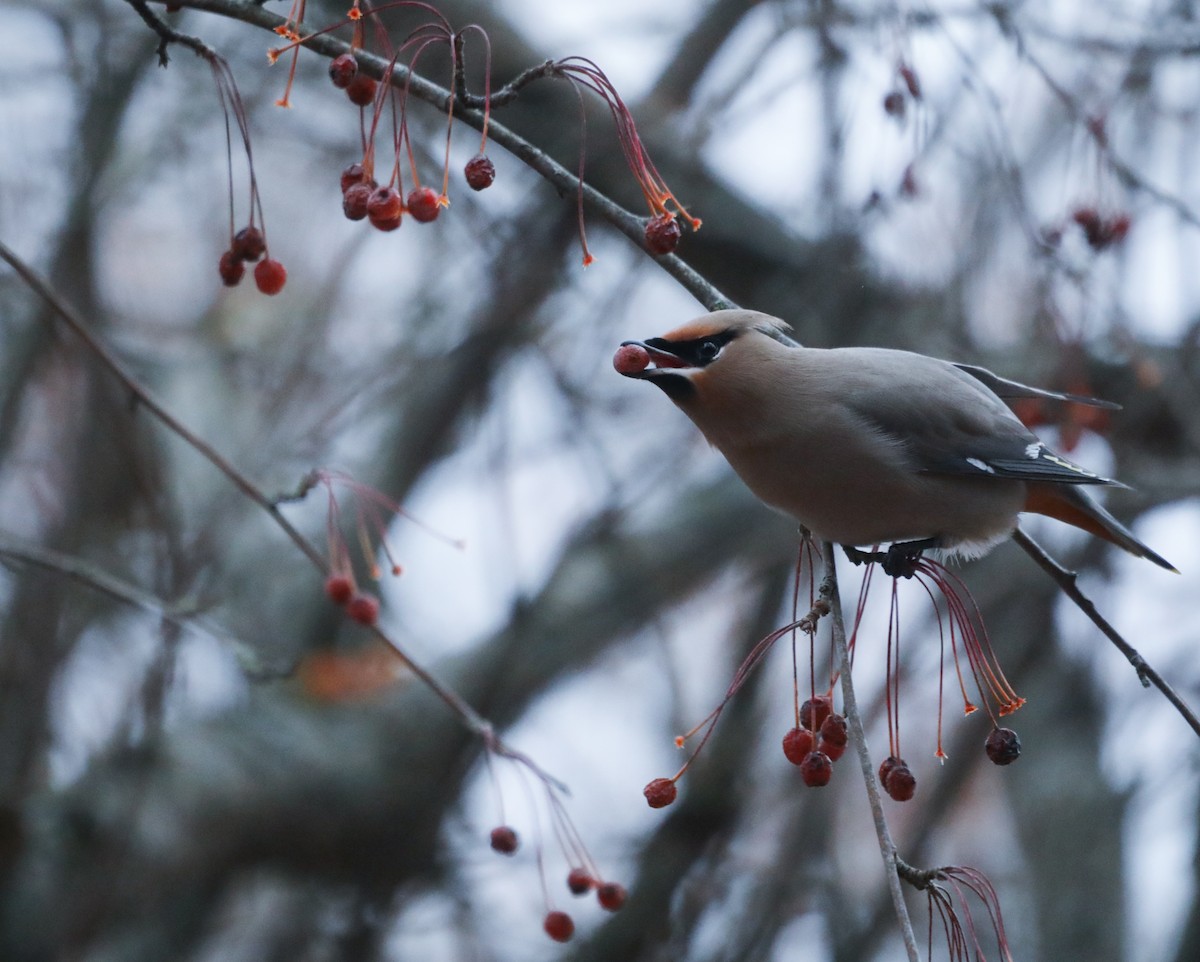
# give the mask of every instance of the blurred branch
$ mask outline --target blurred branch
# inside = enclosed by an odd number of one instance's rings
[[[1078,586],[1078,574],[1061,566],[1028,535],[1018,527],[1012,535],[1013,540],[1056,582],[1063,592],[1092,623],[1096,625],[1133,666],[1143,687],[1157,687],[1193,730],[1200,736],[1200,721],[1189,706],[1129,642],[1101,615],[1093,602],[1084,595]]]

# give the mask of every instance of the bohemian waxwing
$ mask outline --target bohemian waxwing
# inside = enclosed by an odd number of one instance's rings
[[[1053,453],[1006,407],[1005,398],[1053,398],[1115,408],[1104,402],[1046,391],[1008,381],[984,369],[897,350],[866,348],[815,349],[800,347],[785,334],[787,324],[776,318],[746,309],[712,312],[660,337],[624,342],[613,361],[619,372],[657,385],[696,425],[760,499],[796,519],[817,538],[850,547],[894,543],[910,557],[934,546],[965,557],[979,556],[1013,533],[1020,511],[1037,512],[1072,524],[1168,569],[1174,567],[1138,539],[1084,491],[1086,485],[1117,485]]]

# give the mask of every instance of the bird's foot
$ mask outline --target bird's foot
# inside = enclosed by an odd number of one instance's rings
[[[843,545],[843,549],[851,563],[858,565],[878,562],[887,576],[895,578],[901,577],[911,578],[915,575],[917,563],[925,550],[938,547],[940,542],[936,537],[912,541],[892,543],[885,551],[863,551],[852,546]]]

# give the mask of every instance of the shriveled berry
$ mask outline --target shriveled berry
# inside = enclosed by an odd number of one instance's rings
[[[627,893],[625,887],[615,882],[604,882],[597,888],[597,897],[600,905],[608,911],[617,911],[625,904]]]
[[[368,217],[369,200],[375,189],[370,183],[360,183],[352,185],[343,192],[343,212],[348,219],[356,221]]]
[[[649,365],[650,355],[643,346],[635,344],[626,344],[618,348],[613,358],[613,365],[616,371],[622,374],[630,374],[642,371]]]
[[[567,886],[571,893],[577,896],[585,895],[593,886],[595,881],[587,870],[581,867],[575,867],[569,873],[567,879]]]
[[[431,188],[423,187],[412,190],[407,197],[406,206],[408,210],[418,222],[430,222],[437,219],[440,209],[438,194]]]
[[[279,293],[285,285],[287,277],[287,272],[283,265],[277,260],[267,257],[257,264],[254,271],[255,282],[260,292],[269,295],[274,295]]]
[[[815,732],[820,729],[825,720],[832,713],[832,701],[828,695],[820,695],[803,702],[800,711],[800,720],[801,726]]]
[[[553,940],[564,943],[570,940],[574,933],[574,922],[567,913],[560,911],[551,911],[546,915],[543,925],[545,931]]]
[[[985,741],[985,750],[988,757],[994,764],[1003,766],[1010,764],[1018,759],[1021,753],[1021,742],[1016,732],[1007,728],[994,728]]]
[[[657,215],[649,220],[646,225],[644,235],[647,249],[652,253],[659,256],[672,253],[677,247],[682,234],[682,229],[674,216],[665,213]]]
[[[332,60],[328,67],[330,79],[334,86],[340,89],[346,89],[356,77],[358,73],[358,65],[354,56],[349,53],[343,53]]]
[[[673,780],[665,778],[656,778],[646,785],[644,789],[644,795],[650,807],[656,809],[665,807],[673,803],[677,796],[677,790]]]
[[[225,285],[231,287],[239,284],[245,273],[244,262],[231,250],[223,252],[219,261],[218,269],[220,277]]]
[[[367,214],[372,225],[383,231],[389,231],[394,230],[400,226],[403,209],[403,202],[399,193],[395,188],[387,187],[380,187],[370,193],[367,205]]]
[[[340,178],[340,188],[343,194],[353,185],[360,184],[367,182],[366,172],[364,166],[358,162],[354,162],[345,167],[341,173]]]
[[[354,593],[354,586],[352,581],[348,576],[335,574],[328,577],[325,583],[325,594],[336,604],[343,605],[349,602]]]
[[[353,103],[361,107],[369,106],[375,99],[377,84],[374,79],[364,74],[357,74],[349,83],[345,89],[348,99]]]
[[[351,619],[364,625],[371,626],[377,623],[380,606],[379,601],[372,595],[365,593],[358,593],[351,598],[346,606],[346,612]]]
[[[510,826],[499,826],[491,830],[490,837],[490,844],[494,851],[511,856],[517,851],[519,844],[517,833]]]
[[[819,787],[827,785],[832,775],[832,763],[830,759],[824,752],[812,751],[805,758],[800,766],[800,773],[805,784],[810,787]]]
[[[473,190],[480,191],[490,187],[495,179],[495,167],[492,161],[485,155],[481,153],[469,160],[464,168],[464,175],[468,184]]]
[[[906,763],[902,760],[897,760],[884,781],[884,789],[892,799],[901,802],[910,800],[915,795],[916,780]]]
[[[231,249],[235,255],[245,262],[256,262],[266,251],[265,239],[262,233],[257,227],[248,226],[235,233]]]
[[[798,766],[802,765],[809,754],[814,750],[814,740],[812,732],[802,728],[792,728],[784,735],[782,743],[784,753],[789,762]]]
[[[843,716],[837,713],[831,713],[822,722],[820,728],[820,735],[823,743],[845,746],[848,740],[848,728],[846,720]]]
[[[846,744],[837,745],[827,742],[823,739],[818,739],[818,750],[826,754],[830,759],[830,761],[836,763],[844,754],[846,750]]]

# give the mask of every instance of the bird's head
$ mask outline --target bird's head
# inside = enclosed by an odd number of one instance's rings
[[[683,405],[695,396],[705,382],[753,365],[757,356],[780,345],[797,346],[786,333],[787,324],[767,314],[739,309],[718,311],[700,317],[659,337],[623,342],[614,357],[614,366],[623,376],[650,381],[677,403]]]

